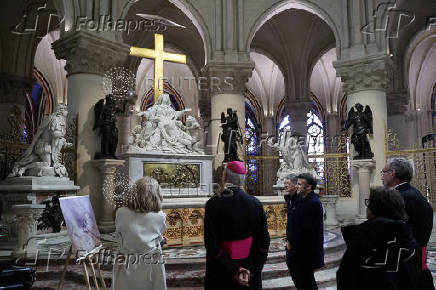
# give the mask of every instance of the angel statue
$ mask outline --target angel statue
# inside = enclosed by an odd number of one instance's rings
[[[26,175],[27,176],[52,176],[67,177],[67,172],[65,166],[60,162],[59,157],[61,149],[65,146],[71,146],[71,144],[66,142],[65,136],[66,132],[66,124],[67,108],[65,104],[58,104],[55,109],[55,111],[44,119],[39,126],[37,131],[29,148],[25,151],[20,160],[15,163],[12,171],[9,176],[10,177]]]
[[[224,158],[224,162],[237,161],[241,161],[238,156],[238,143],[241,144],[243,143],[243,136],[240,129],[238,119],[237,112],[232,110],[231,108],[227,108],[227,115],[226,117],[223,111],[221,114],[221,122],[222,132],[221,139],[224,143],[224,152],[225,156]]]
[[[114,98],[113,98],[112,94],[109,94],[105,96],[105,98],[98,101],[94,107],[95,119],[93,130],[98,129],[101,136],[101,152],[96,152],[94,158],[95,159],[117,159],[115,152],[117,147],[118,141],[118,129],[116,125],[116,114],[120,113],[124,113],[126,106],[127,102],[123,102],[123,109],[118,108]]]
[[[352,125],[353,132],[351,136],[351,141],[354,147],[358,154],[352,159],[371,159],[374,155],[371,150],[370,144],[367,135],[373,133],[373,119],[372,112],[368,104],[363,111],[363,105],[357,103],[354,107],[350,109],[347,120],[346,121],[344,130],[348,130]]]

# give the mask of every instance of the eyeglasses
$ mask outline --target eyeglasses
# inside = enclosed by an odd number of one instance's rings
[[[369,199],[366,199],[364,200],[365,206],[369,206]]]
[[[388,172],[392,172],[392,170],[390,169],[386,170],[381,170],[380,174],[381,172],[381,175],[383,175]]]

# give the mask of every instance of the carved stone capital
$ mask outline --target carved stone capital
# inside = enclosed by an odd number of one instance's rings
[[[359,170],[360,173],[369,173],[375,168],[376,164],[375,160],[371,159],[363,159],[359,160],[352,160],[351,163],[351,167],[356,169]]]
[[[388,77],[387,68],[387,58],[385,54],[379,54],[381,55],[372,56],[361,59],[345,61],[338,61],[334,62],[334,66],[343,83],[343,89],[348,94],[354,93],[359,91],[373,89],[386,90]]]
[[[221,63],[212,63],[207,65],[205,69],[204,74],[208,78],[210,93],[232,93],[243,94],[245,91],[245,86],[252,74],[254,67],[254,62],[245,62],[243,63],[235,63],[231,64]]]
[[[101,173],[104,178],[108,176],[113,176],[115,173],[118,167],[123,166],[125,162],[125,160],[111,159],[99,159],[97,160],[93,160],[91,161],[93,166],[100,170]]]
[[[307,118],[307,114],[310,110],[312,108],[312,104],[311,101],[307,100],[289,100],[285,102],[284,107],[287,113],[290,114],[292,119],[294,120],[301,121],[305,121]]]
[[[18,244],[16,250],[17,253],[25,252],[25,248],[27,245],[29,238],[35,236],[37,231],[37,220],[41,215],[46,205],[38,204],[16,204],[11,207],[16,217],[17,226]]]
[[[26,93],[30,93],[34,80],[31,78],[22,77],[10,75],[8,74],[0,73],[0,103],[11,103],[24,106],[26,102],[26,98],[25,97]]]
[[[409,103],[409,96],[407,91],[403,92],[391,92],[387,93],[387,109],[388,115],[404,114],[406,112],[408,108],[407,107]]]
[[[85,31],[77,31],[66,35],[52,44],[53,49],[57,58],[66,60],[65,68],[69,75],[80,73],[88,73],[102,75],[109,69],[114,66],[120,65],[125,62],[129,54],[129,46],[125,44],[112,41],[93,33]]]

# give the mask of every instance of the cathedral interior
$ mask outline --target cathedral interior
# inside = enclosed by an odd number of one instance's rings
[[[238,136],[233,153],[247,168],[244,191],[260,200],[267,216],[271,242],[268,259],[261,275],[264,289],[296,289],[288,273],[283,243],[287,219],[280,174],[286,174],[284,164],[296,162],[295,151],[320,180],[318,192],[326,214],[324,240],[326,266],[314,274],[320,289],[336,289],[336,272],[346,247],[339,228],[365,213],[364,200],[370,186],[382,186],[383,169],[388,158],[403,157],[413,162],[414,177],[411,183],[436,208],[436,1],[432,0],[262,0],[16,0],[2,2],[0,36],[0,261],[20,260],[36,270],[36,280],[31,289],[56,289],[62,280],[62,289],[109,288],[112,282],[112,266],[103,264],[84,273],[85,265],[66,258],[70,243],[66,225],[39,227],[41,212],[54,204],[53,196],[89,196],[103,248],[113,250],[117,248],[114,226],[118,190],[144,175],[154,176],[161,184],[163,195],[162,209],[166,214],[168,244],[163,247],[167,289],[203,289],[205,268],[204,228],[205,203],[214,193],[214,185],[221,181],[223,166],[230,158],[225,151],[233,145],[223,142],[225,118],[235,121]],[[52,128],[46,121],[64,103],[69,114],[63,124],[65,146],[57,152],[54,174],[68,179],[68,188],[9,187],[8,179],[16,161],[40,138],[43,128]],[[153,150],[168,149],[158,153],[144,151],[156,135],[135,139],[143,151],[131,152],[133,136],[148,128],[145,121],[158,105],[172,107],[165,113],[173,126],[164,130]],[[362,161],[347,124],[356,104],[361,104],[372,120],[366,139],[370,151]],[[98,114],[109,108],[108,101],[97,110],[97,104],[110,93],[120,107],[111,113],[117,130],[113,138],[101,128],[97,135]],[[436,278],[436,231],[428,243],[428,267]],[[288,153],[287,131],[304,142]],[[95,158],[114,137],[114,151],[103,158]],[[140,54],[132,54],[133,48],[144,49]]]

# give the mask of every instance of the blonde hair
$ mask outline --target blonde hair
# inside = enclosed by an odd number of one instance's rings
[[[163,198],[161,192],[160,187],[158,183],[154,178],[147,176],[135,181],[135,184],[132,189],[132,197],[128,200],[127,205],[128,208],[137,212],[145,213],[152,212],[159,212],[161,209]]]

